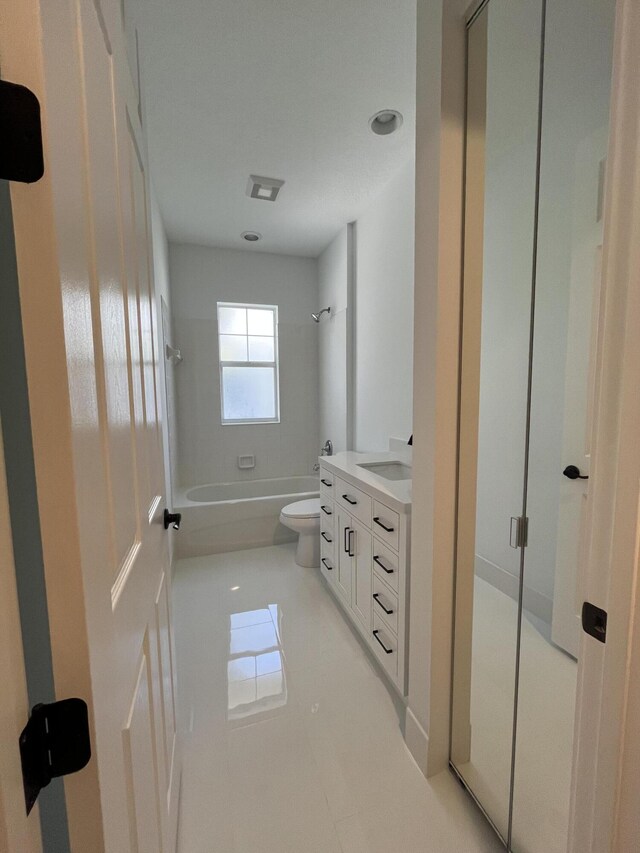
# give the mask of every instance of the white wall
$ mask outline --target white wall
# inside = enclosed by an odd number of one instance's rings
[[[331,307],[331,316],[324,315],[319,325],[319,413],[320,421],[319,436],[322,445],[328,438],[332,441],[335,453],[349,449],[349,396],[351,384],[349,374],[351,363],[349,351],[351,340],[349,293],[351,226],[345,226],[318,259],[318,308]]]
[[[175,342],[182,352],[185,361],[175,370],[178,425],[178,478],[180,486],[265,478],[311,473],[319,451],[318,416],[318,327],[309,315],[318,308],[317,260],[263,253],[251,250],[241,251],[170,243],[170,269]],[[279,305],[280,398],[281,420],[280,424],[221,425],[216,308],[218,300]],[[236,467],[239,454],[256,454],[256,468],[248,471]]]
[[[361,451],[387,451],[390,437],[409,438],[413,430],[413,326],[415,210],[415,163],[413,157],[380,192],[356,222],[355,380],[354,449]]]

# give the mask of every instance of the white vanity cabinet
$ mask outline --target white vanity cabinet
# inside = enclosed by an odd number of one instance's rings
[[[403,695],[407,694],[408,602],[407,597],[409,574],[410,534],[410,483],[376,482],[380,478],[364,470],[361,476],[358,461],[361,457],[369,460],[375,456],[350,453],[320,458],[321,548],[321,571],[330,589],[350,620],[362,635],[396,689]]]
[[[339,534],[337,538],[338,560],[338,574],[336,578],[337,587],[343,598],[365,629],[369,629],[371,624],[372,578],[371,574],[372,546],[371,534],[366,527],[340,509],[337,518]]]

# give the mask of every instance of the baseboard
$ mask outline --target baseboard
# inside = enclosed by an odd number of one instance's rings
[[[418,767],[423,774],[427,777],[429,743],[429,739],[427,734],[409,707],[407,707],[405,712],[404,737],[407,747]]]
[[[518,602],[519,594],[519,578],[488,560],[476,554],[475,565],[475,573],[482,579],[514,600]],[[525,585],[523,592],[523,600],[524,608],[535,616],[547,623],[551,623],[553,608],[553,603],[552,599]]]

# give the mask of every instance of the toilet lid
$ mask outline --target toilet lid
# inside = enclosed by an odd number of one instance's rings
[[[296,502],[288,505],[282,509],[282,514],[291,518],[312,518],[320,515],[320,498],[315,498]]]

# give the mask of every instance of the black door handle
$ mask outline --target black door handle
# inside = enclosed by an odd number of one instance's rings
[[[352,547],[352,535],[355,534],[355,530],[351,529],[349,531],[349,536],[348,540],[349,548],[348,553],[350,557],[354,557],[355,556],[355,552],[353,548]]]
[[[375,601],[387,615],[392,615],[394,611],[392,610],[387,609],[380,599],[378,593],[374,593],[372,597]]]
[[[393,649],[388,649],[380,639],[378,635],[379,631],[376,629],[372,631],[373,635],[377,641],[381,646],[385,652],[387,654],[391,654],[393,651]]]
[[[391,574],[394,573],[392,569],[387,568],[382,562],[378,556],[374,555],[373,557],[373,561],[383,569],[387,574]]]
[[[382,522],[381,522],[379,517],[374,517],[373,520],[377,525],[381,527],[387,532],[394,532],[394,528],[392,527],[388,527]]]
[[[344,552],[349,555],[349,549],[348,540],[350,527],[345,527],[344,530],[344,540],[343,544],[344,548]]]
[[[587,475],[582,475],[579,468],[574,465],[569,465],[564,469],[563,474],[566,477],[572,480],[579,479],[587,480],[590,477]]]
[[[323,556],[322,561],[322,562],[327,570],[331,571],[333,568]]]
[[[323,512],[327,515],[332,515],[332,513],[326,506],[322,505],[321,504],[321,508]]]
[[[325,479],[321,479],[321,483],[328,487],[330,487],[333,485],[332,482],[328,481]]]
[[[328,543],[332,543],[333,540],[327,536],[327,535],[323,530],[321,534],[321,535],[325,540]]]
[[[357,505],[357,500],[352,500],[347,494],[343,494],[341,497],[351,505]]]
[[[163,517],[164,529],[167,530],[171,526],[176,530],[180,529],[181,520],[182,516],[181,513],[172,513],[167,509],[165,508]]]

